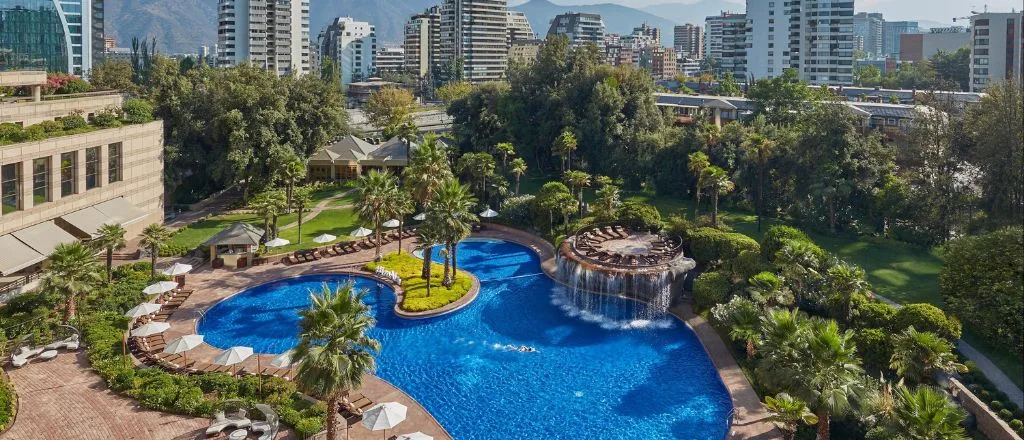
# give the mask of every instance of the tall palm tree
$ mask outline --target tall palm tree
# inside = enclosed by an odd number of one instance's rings
[[[105,250],[106,262],[106,281],[109,283],[111,279],[113,254],[114,250],[119,250],[125,248],[127,244],[125,237],[127,231],[119,224],[114,223],[110,224],[103,224],[96,232],[101,236],[92,242],[97,248]]]
[[[572,130],[565,128],[556,138],[552,146],[552,154],[560,158],[563,172],[571,169],[571,153],[577,149],[577,139]]]
[[[516,153],[514,145],[510,142],[501,142],[503,143],[498,143],[495,147],[496,152],[501,155],[502,159],[502,166],[503,168],[507,166],[507,162],[509,157],[514,157]]]
[[[445,286],[450,287],[457,277],[457,245],[463,239],[469,236],[472,223],[477,222],[479,218],[471,211],[476,202],[476,200],[467,188],[454,179],[449,179],[439,190],[428,207],[427,218],[436,225],[438,234],[442,237],[451,258],[452,280],[445,279]]]
[[[388,172],[384,171],[371,170],[368,174],[360,177],[357,182],[357,191],[358,197],[355,204],[359,216],[365,221],[370,221],[374,224],[375,244],[375,261],[380,261],[381,257],[380,243],[381,239],[381,224],[383,220],[383,216],[392,211],[396,193],[398,192],[398,182],[396,177]]]
[[[710,162],[706,154],[698,151],[688,155],[687,169],[697,180],[695,187],[695,198],[694,219],[698,218],[699,207],[702,194],[702,189],[706,186],[702,178],[704,170],[710,166]]]
[[[290,206],[296,210],[297,214],[297,243],[301,243],[302,237],[302,226],[304,213],[312,202],[312,188],[305,186],[293,188]]]
[[[153,223],[145,228],[141,233],[140,245],[148,249],[151,257],[151,279],[156,279],[156,264],[160,249],[163,247],[170,238],[170,231],[165,227],[157,223]]]
[[[489,153],[482,152],[480,153],[465,153],[458,159],[457,168],[468,180],[471,188],[473,188],[478,198],[485,203],[488,201],[488,178],[494,175],[496,165],[494,159]]]
[[[76,314],[76,302],[77,298],[91,292],[102,279],[98,272],[99,267],[93,250],[79,242],[57,245],[49,257],[50,265],[50,271],[42,283],[43,290],[58,293],[64,296],[65,302],[64,324],[68,324]]]
[[[307,172],[306,164],[298,158],[294,158],[284,164],[278,173],[280,178],[285,184],[285,203],[286,209],[290,210],[293,206],[294,187],[301,181],[306,178]]]
[[[375,356],[380,350],[380,343],[365,334],[376,324],[369,307],[363,301],[365,291],[355,291],[350,282],[333,290],[325,284],[320,294],[311,294],[312,301],[309,308],[300,312],[300,341],[294,351],[293,358],[297,365],[295,380],[301,390],[327,402],[326,428],[328,440],[335,440],[339,402],[349,392],[361,386],[363,375],[375,371]]]
[[[584,188],[589,187],[591,183],[591,175],[583,171],[575,170],[571,171],[567,171],[563,176],[565,183],[572,189],[577,191],[578,195],[578,204],[582,210],[583,202],[583,194]]]
[[[403,171],[403,185],[412,195],[414,200],[425,210],[433,196],[446,180],[453,178],[453,175],[446,150],[435,135],[427,134],[418,149],[413,152],[409,165]],[[433,250],[432,242],[420,242],[425,245],[423,263],[421,274],[423,278],[428,279],[431,257]]]
[[[957,362],[956,356],[953,352],[953,345],[947,340],[931,332],[919,332],[912,325],[895,337],[893,344],[893,353],[890,360],[890,367],[906,380],[915,383],[924,383],[931,382],[933,374],[940,371],[950,373],[960,371],[966,371],[966,366]]]
[[[764,176],[768,161],[776,145],[776,143],[763,134],[755,133],[748,138],[743,144],[744,149],[751,155],[755,157],[758,169],[757,211],[757,221],[758,231],[761,231],[763,211],[763,195],[765,176]]]
[[[863,393],[862,370],[860,366],[861,361],[856,355],[856,349],[852,339],[854,335],[851,329],[841,333],[835,321],[813,323],[808,334],[808,352],[804,362],[807,366],[800,387],[809,405],[815,412],[818,418],[817,434],[819,440],[830,440],[830,419],[832,415],[841,415],[850,410]]]
[[[431,293],[432,279],[431,268],[432,270],[432,252],[435,243],[439,243],[443,241],[443,237],[439,234],[437,222],[427,219],[421,226],[416,229],[417,236],[418,250],[423,251],[423,259],[426,263],[423,277],[426,281],[427,296],[429,297]]]
[[[720,195],[725,195],[732,191],[735,187],[734,183],[730,181],[727,172],[722,168],[715,166],[710,166],[702,172],[702,178],[707,188],[710,189],[712,200],[712,224],[717,228],[718,201]]]
[[[948,398],[942,391],[928,386],[920,386],[912,392],[905,386],[899,386],[896,391],[895,420],[898,427],[898,435],[909,440],[965,440],[969,438],[961,424],[966,416],[965,412]]]
[[[785,439],[790,440],[794,439],[797,431],[798,424],[801,423],[808,425],[813,425],[818,423],[818,417],[808,409],[806,403],[785,393],[780,393],[775,396],[766,396],[764,404],[770,415],[768,419],[778,424],[784,435]]]
[[[412,197],[408,192],[401,190],[396,190],[392,195],[388,216],[399,219],[398,253],[401,254],[402,250],[402,232],[406,216],[415,212],[415,206]]]
[[[279,216],[288,208],[285,195],[281,190],[272,189],[258,194],[250,199],[248,206],[256,212],[264,221],[264,241],[277,237],[277,221]]]
[[[515,194],[518,195],[520,191],[520,182],[521,178],[526,172],[528,168],[526,163],[524,159],[520,158],[514,158],[511,163],[511,172],[515,177],[516,181]]]

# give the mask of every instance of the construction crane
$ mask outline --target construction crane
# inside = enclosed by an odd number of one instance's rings
[[[958,20],[963,20],[970,21],[971,17],[971,16],[966,16],[964,17],[955,17],[952,19],[954,23]],[[982,13],[972,9],[970,12],[971,12],[972,16],[977,15],[981,14]],[[983,9],[987,14],[987,4],[985,4]]]

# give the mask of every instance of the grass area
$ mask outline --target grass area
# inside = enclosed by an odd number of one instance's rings
[[[262,220],[257,215],[245,213],[247,214],[229,214],[213,216],[204,219],[191,224],[175,232],[167,244],[168,247],[193,249],[197,247],[208,239],[228,226],[236,222],[243,222],[248,223],[262,227]]]
[[[402,281],[402,287],[404,291],[404,297],[400,307],[404,310],[411,312],[419,312],[437,309],[453,302],[464,296],[472,286],[472,281],[470,276],[466,271],[459,270],[451,289],[445,288],[441,283],[443,279],[443,265],[438,263],[432,263],[430,284],[431,290],[427,297],[427,281],[420,277],[423,264],[422,260],[408,253],[393,253],[385,256],[381,262],[368,264],[367,268],[373,272],[379,265],[398,274]]]
[[[1024,389],[1024,363],[1021,358],[1014,353],[1013,350],[1007,350],[1005,346],[1001,346],[993,343],[974,334],[968,329],[964,328],[962,339],[979,351],[983,353],[1019,387]]]
[[[279,237],[289,240],[291,244],[281,247],[268,250],[267,255],[277,255],[325,245],[313,243],[313,238],[325,233],[337,236],[341,241],[349,239],[348,233],[359,227],[359,220],[353,209],[348,209],[339,209],[325,210],[309,221],[302,224],[301,243],[299,239],[299,232],[297,227],[279,230]],[[281,223],[282,227],[287,223]]]

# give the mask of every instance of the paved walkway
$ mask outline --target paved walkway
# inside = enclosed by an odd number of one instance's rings
[[[353,205],[349,204],[334,206],[327,206],[333,201],[346,196],[356,190],[354,189],[350,189],[340,193],[329,197],[321,201],[315,206],[311,208],[303,218],[303,223],[307,223],[321,213],[324,209],[340,209],[349,208]],[[279,230],[290,229],[298,226],[298,222],[296,221],[280,227]]]

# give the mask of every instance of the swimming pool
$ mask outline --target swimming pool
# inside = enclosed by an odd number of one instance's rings
[[[368,289],[367,301],[372,305],[378,322],[370,334],[382,343],[377,375],[397,386],[419,401],[457,439],[723,439],[728,429],[727,418],[732,401],[694,333],[674,320],[643,328],[615,329],[607,324],[637,305],[629,300],[607,301],[610,319],[582,319],[564,305],[562,288],[541,272],[538,257],[530,249],[514,243],[492,240],[467,240],[458,246],[459,267],[475,274],[482,281],[479,296],[472,304],[453,314],[424,320],[406,320],[393,315],[394,297],[391,288],[364,277],[344,275],[318,275],[287,279],[246,290],[212,307],[197,326],[207,343],[220,348],[246,344],[263,353],[281,353],[297,343],[298,310],[309,306],[308,290],[318,291],[323,282],[333,285],[352,280],[358,288]],[[537,347],[535,354],[506,350],[505,345]]]

